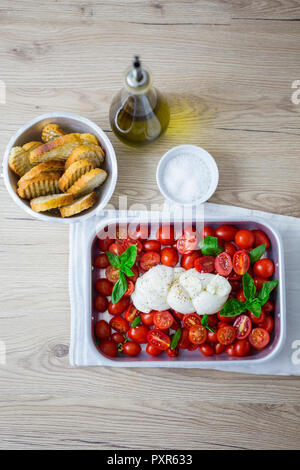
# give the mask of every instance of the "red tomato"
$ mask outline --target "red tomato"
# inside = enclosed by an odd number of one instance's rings
[[[147,337],[149,330],[145,325],[139,325],[135,327],[131,327],[128,332],[128,334],[129,338],[138,343],[143,344],[148,342]]]
[[[240,248],[245,249],[251,249],[254,244],[255,240],[255,236],[252,231],[251,231],[247,229],[240,229],[235,235],[235,242]]]
[[[239,301],[244,302],[246,301],[246,299],[243,292],[243,288],[241,288],[238,292],[236,297]]]
[[[104,252],[108,251],[109,247],[113,242],[114,244],[114,239],[105,238],[103,239],[98,238],[98,246],[101,251]]]
[[[111,338],[115,343],[119,344],[123,344],[126,338],[125,337],[123,334],[116,332],[111,335]]]
[[[205,226],[202,230],[202,238],[204,238],[208,236],[215,236],[215,233],[213,229],[209,226]]]
[[[106,269],[106,273],[105,274],[107,279],[114,284],[118,281],[119,277],[119,269],[113,266],[109,265]]]
[[[177,357],[179,353],[179,349],[177,347],[174,349],[172,350],[169,346],[166,351],[167,355],[171,357]]]
[[[271,277],[274,273],[275,268],[274,265],[273,261],[267,258],[265,258],[259,260],[255,262],[253,267],[255,275],[260,277],[267,278]]]
[[[156,240],[148,240],[144,242],[144,251],[149,252],[149,251],[153,251],[160,252],[161,248],[161,244],[160,241]]]
[[[252,312],[248,311],[249,316],[253,324],[261,324],[265,319],[265,313],[262,309],[259,317],[256,317]]]
[[[233,325],[235,329],[236,337],[238,340],[242,340],[248,337],[250,333],[252,328],[252,324],[250,318],[246,315],[242,314],[236,318],[233,324]]]
[[[231,281],[242,282],[242,276],[237,274],[235,271],[232,271],[230,275],[228,277],[228,281]]]
[[[210,331],[208,331],[207,334],[207,339],[208,343],[216,343],[218,342],[217,337],[217,333]]]
[[[164,350],[168,349],[171,343],[171,340],[169,336],[168,336],[162,331],[158,329],[151,329],[153,330],[148,330],[148,334],[147,336],[148,342],[159,349]]]
[[[141,253],[142,249],[143,249],[143,245],[141,241],[137,240],[133,240],[129,238],[122,240],[122,247],[124,251],[130,247],[128,246],[135,245],[136,245],[138,254]]]
[[[127,307],[129,303],[129,298],[127,297],[123,297],[116,303],[109,302],[108,307],[108,312],[112,315],[118,315],[122,314]]]
[[[199,233],[196,231],[191,227],[192,228],[185,228],[184,231],[183,235],[178,239],[177,244],[177,251],[181,254],[189,254],[194,250],[195,250],[198,244],[199,240]]]
[[[274,321],[272,316],[268,314],[266,314],[263,322],[262,322],[260,326],[264,329],[269,333],[273,330],[274,326]]]
[[[142,313],[141,316],[142,323],[147,326],[151,326],[155,323],[153,321],[154,312],[156,311],[152,311],[148,313]]]
[[[105,296],[110,296],[112,292],[113,288],[113,283],[111,283],[108,279],[102,278],[97,280],[95,286],[97,291],[101,294]]]
[[[116,239],[120,241],[128,237],[128,228],[127,224],[121,223],[123,224],[118,224],[116,227]]]
[[[252,233],[254,234],[255,238],[254,246],[256,247],[260,245],[266,244],[266,249],[268,249],[270,245],[270,244],[269,240],[267,236],[263,231],[259,230],[253,230]]]
[[[194,325],[189,328],[189,338],[190,342],[194,344],[199,345],[203,343],[207,340],[207,331],[205,327],[201,325],[197,324]]]
[[[233,257],[233,268],[235,272],[239,275],[242,275],[249,270],[250,264],[250,259],[248,253],[244,250],[240,250],[235,253]]]
[[[227,345],[229,346],[225,347],[225,351],[227,355],[228,353],[228,355],[233,357],[234,355],[235,357],[235,349],[233,344],[230,344],[232,345]]]
[[[234,254],[237,250],[235,246],[232,242],[225,242],[224,245],[225,252],[229,254],[232,258]]]
[[[174,227],[170,225],[166,224],[163,224],[158,230],[156,234],[157,241],[158,239],[162,245],[171,245],[173,244],[175,240],[174,233]]]
[[[117,242],[114,243],[110,245],[108,251],[111,253],[115,254],[116,256],[120,256],[125,250],[121,243],[117,241]]]
[[[141,348],[139,344],[135,342],[131,341],[129,341],[124,344],[123,343],[122,352],[130,356],[134,356],[138,355],[141,351]]]
[[[171,329],[175,330],[179,330],[177,329],[181,328],[181,322],[178,320],[174,318],[173,317],[173,322],[171,326]]]
[[[107,298],[104,296],[100,295],[95,298],[95,301],[94,305],[96,310],[101,313],[105,312],[107,309],[109,304]]]
[[[250,344],[252,345],[254,349],[259,350],[264,349],[270,341],[270,337],[269,332],[264,329],[259,327],[253,329],[249,337]]]
[[[134,265],[130,268],[131,270],[134,274],[133,276],[128,276],[128,279],[135,283],[139,276],[139,271],[136,265]]]
[[[181,259],[181,266],[185,269],[187,270],[193,268],[194,266],[194,262],[197,258],[201,257],[201,252],[199,251],[193,251],[192,253],[188,254],[184,254]]]
[[[188,349],[190,343],[188,335],[188,329],[186,328],[182,328],[181,331],[181,335],[180,339],[178,343],[178,348],[181,349]]]
[[[225,346],[220,343],[216,343],[218,344],[215,344],[215,352],[216,354],[220,354],[224,352],[225,350]]]
[[[179,258],[177,250],[176,250],[173,248],[163,248],[160,254],[161,264],[171,267],[175,267],[177,265]]]
[[[231,258],[229,254],[225,252],[222,252],[217,255],[215,259],[215,268],[218,274],[222,276],[228,276],[231,272],[233,268],[232,262]]]
[[[209,315],[208,316],[208,325],[209,327],[213,327],[217,325],[218,323],[218,318],[217,314],[211,314]]]
[[[222,240],[226,241],[230,241],[234,240],[235,236],[236,232],[237,234],[238,229],[231,225],[220,225],[216,230],[216,236]]]
[[[260,290],[265,282],[267,282],[267,280],[263,278],[256,276],[254,276],[254,283],[257,290]]]
[[[160,349],[156,347],[149,343],[148,342],[146,349],[146,351],[149,355],[156,356],[160,355],[163,351]]]
[[[104,253],[102,253],[95,258],[93,262],[93,266],[97,268],[102,269],[107,268],[105,267],[109,266],[109,261],[106,254]]]
[[[173,317],[170,312],[166,310],[167,311],[156,311],[153,316],[153,320],[154,324],[158,329],[165,330],[171,327],[174,321]]]
[[[195,325],[201,325],[201,317],[196,313],[192,313],[190,314],[185,314],[182,321],[183,321],[183,323],[184,327],[188,329]]]
[[[145,272],[149,270],[151,268],[159,264],[160,264],[160,254],[154,251],[150,251],[143,254],[140,260],[140,265],[141,269]]]
[[[194,266],[197,271],[201,273],[212,273],[215,269],[215,260],[213,256],[203,256],[199,258],[197,258],[194,262]]]
[[[251,350],[251,346],[248,340],[249,339],[243,339],[239,340],[233,345],[234,349],[234,355],[240,357],[249,355],[249,354]]]
[[[117,345],[114,341],[106,339],[100,342],[99,348],[102,353],[107,356],[112,357],[116,357],[118,351],[117,350]]]
[[[129,280],[127,282],[128,287],[126,292],[123,294],[125,297],[129,297],[133,292],[135,288],[135,285],[133,281]]]
[[[129,329],[129,324],[127,320],[121,316],[114,316],[110,321],[109,323],[112,329],[113,329],[120,333],[125,334]]]
[[[220,315],[220,312],[219,314],[218,312],[217,317],[220,321],[222,323],[226,324],[230,324],[233,323],[236,317],[229,317]],[[220,328],[220,323],[218,324],[218,328]]]
[[[135,307],[132,302],[126,309],[125,314],[125,316],[124,314],[126,320],[131,323],[132,322],[133,322],[135,318],[139,315],[140,315],[140,313]]]
[[[265,313],[272,313],[274,311],[275,307],[274,303],[270,300],[268,300],[263,306],[262,308]]]
[[[181,313],[174,310],[172,310],[172,313],[175,318],[180,321],[183,320],[184,316],[185,315]]]
[[[111,333],[111,328],[109,324],[104,320],[101,320],[97,322],[95,326],[95,336],[100,339],[107,339],[110,337]]]
[[[149,227],[147,223],[142,223],[144,224],[138,224],[137,226],[134,224],[129,224],[128,229],[128,234],[130,238],[136,240],[138,239],[145,240],[148,238],[149,234]]]
[[[207,343],[203,343],[205,344],[201,344],[199,348],[202,354],[204,354],[206,356],[212,356],[214,353],[215,352],[214,347]]]
[[[235,328],[231,325],[225,325],[218,329],[217,336],[219,342],[224,345],[229,345],[233,343],[236,337],[235,330]]]

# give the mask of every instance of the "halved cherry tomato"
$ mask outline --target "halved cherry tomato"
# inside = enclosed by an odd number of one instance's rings
[[[146,347],[146,351],[149,355],[156,356],[160,355],[163,351],[155,346],[149,343],[148,343]]]
[[[224,345],[229,345],[233,343],[236,337],[235,328],[231,325],[227,324],[229,325],[225,325],[218,329],[217,336],[219,342]]]
[[[122,344],[124,343],[126,338],[125,337],[123,334],[116,332],[111,335],[111,338],[115,343],[120,344],[120,343]]]
[[[179,353],[179,349],[177,347],[173,349],[172,350],[169,346],[166,351],[167,355],[171,357],[177,357]]]
[[[156,311],[153,316],[153,320],[154,324],[158,329],[165,330],[171,327],[174,321],[173,317],[169,311],[165,310],[166,311]]]
[[[235,243],[242,249],[251,249],[254,244],[255,240],[255,236],[253,232],[247,229],[240,229],[235,235]]]
[[[131,327],[128,332],[128,334],[129,338],[138,343],[142,344],[147,343],[147,335],[149,331],[149,329],[144,325],[139,325],[135,327]]]
[[[108,251],[109,247],[115,240],[113,239],[107,238],[103,238],[105,239],[98,238],[98,246],[100,250],[100,251],[104,252]]]
[[[177,265],[179,258],[177,250],[176,249],[167,247],[168,248],[163,248],[161,252],[160,253],[160,258],[161,264],[171,267],[175,267]]]
[[[140,260],[140,265],[141,269],[145,272],[149,270],[151,268],[159,264],[160,264],[160,254],[154,251],[150,251],[143,254]]]
[[[250,266],[250,259],[248,253],[244,250],[240,250],[235,253],[233,257],[233,268],[235,272],[239,275],[244,275],[248,270]]]
[[[136,245],[138,254],[142,252],[143,246],[140,240],[135,240],[128,238],[127,238],[122,241],[122,247],[124,251],[130,247],[128,246],[135,245]]]
[[[103,269],[109,266],[109,261],[106,254],[104,253],[102,253],[95,258],[93,262],[93,266],[99,269]]]
[[[259,230],[254,230],[252,231],[255,237],[255,239],[254,246],[256,247],[263,244],[266,244],[266,249],[268,249],[270,245],[270,242],[267,236],[263,231]]]
[[[270,337],[269,332],[264,329],[259,327],[253,329],[249,336],[249,340],[254,349],[259,350],[264,349],[270,341]]]
[[[111,253],[115,254],[116,256],[120,256],[125,250],[125,249],[120,242],[116,242],[110,245],[108,251]]]
[[[189,338],[190,342],[194,344],[199,345],[203,343],[207,340],[207,331],[205,327],[201,325],[197,324],[194,325],[189,328]]]
[[[110,320],[109,324],[111,327],[112,328],[118,332],[124,334],[129,330],[129,324],[127,320],[124,317],[120,316],[115,316]]]
[[[181,254],[189,254],[194,250],[195,250],[198,244],[199,240],[199,233],[191,227],[186,227],[183,234],[178,240],[177,243],[177,251]]]
[[[246,315],[242,314],[237,317],[234,322],[233,325],[235,329],[236,337],[239,341],[248,337],[250,333],[252,328],[252,324],[250,318]]]
[[[263,306],[262,308],[265,313],[272,313],[274,311],[275,307],[274,303],[270,300],[268,300]]]
[[[185,269],[187,270],[193,268],[194,266],[194,261],[198,258],[202,256],[200,251],[193,251],[192,253],[188,254],[184,254],[181,259],[181,266]]]
[[[234,355],[239,357],[249,355],[249,354],[251,350],[251,346],[248,340],[249,339],[240,339],[233,345],[234,349]]]
[[[100,339],[108,339],[111,335],[111,327],[105,320],[101,320],[97,322],[95,326],[95,336]]]
[[[265,319],[265,313],[262,309],[259,317],[256,317],[252,312],[248,311],[249,316],[253,324],[261,324]]]
[[[113,283],[111,283],[108,279],[104,278],[101,278],[97,280],[95,285],[97,292],[98,292],[103,295],[108,296],[110,296],[112,292],[113,288]]]
[[[163,224],[158,230],[156,234],[157,241],[158,239],[162,245],[171,245],[173,244],[175,240],[174,233],[174,227],[168,224]]]
[[[231,258],[229,254],[225,252],[222,252],[217,255],[215,259],[215,268],[218,274],[222,276],[228,276],[231,272],[233,268],[233,266]]]
[[[159,349],[164,350],[168,349],[171,343],[171,341],[170,337],[165,334],[165,333],[158,329],[153,329],[149,331],[147,336],[148,342]]]
[[[225,241],[233,241],[238,230],[237,228],[231,225],[220,225],[216,230],[216,236],[221,239]]]
[[[149,252],[149,251],[153,251],[160,252],[161,248],[161,244],[160,241],[156,240],[146,240],[143,245],[144,251]]]
[[[123,297],[116,303],[109,302],[108,307],[108,312],[112,315],[119,315],[124,312],[124,311],[127,307],[129,303],[129,298],[127,297]]]
[[[202,230],[202,234],[201,232],[202,238],[204,238],[208,236],[215,236],[215,233],[213,229],[209,226],[204,226]]]
[[[114,341],[107,339],[100,341],[100,343],[99,348],[102,353],[107,356],[112,357],[116,357],[117,355],[117,345]]]
[[[237,250],[235,246],[232,242],[225,242],[224,245],[224,249],[226,253],[228,253],[232,258],[234,254]]]
[[[119,269],[111,265],[109,265],[106,269],[106,270],[105,274],[107,279],[114,284],[118,281],[119,277]]]
[[[129,297],[133,292],[135,288],[135,285],[133,281],[129,280],[127,282],[128,287],[126,292],[123,294],[125,297]]]
[[[132,322],[133,322],[136,317],[141,314],[140,313],[139,310],[136,309],[133,303],[130,303],[126,309],[125,313],[124,315],[126,320],[131,323]]]
[[[182,328],[181,331],[181,335],[180,339],[178,343],[178,348],[181,349],[188,349],[190,343],[188,335],[188,329],[186,328]]]
[[[142,323],[147,326],[152,326],[154,324],[153,319],[153,318],[155,311],[152,311],[148,313],[142,313],[141,316]]]
[[[148,239],[150,230],[149,229],[148,223],[142,223],[137,225],[131,222],[128,226],[128,235],[131,239],[135,240],[139,239],[140,240],[146,240]]]
[[[220,354],[224,352],[225,350],[225,346],[220,343],[216,343],[214,349],[215,349],[215,353],[218,354]]]
[[[135,342],[131,341],[129,341],[124,344],[123,343],[122,352],[130,356],[134,356],[138,355],[141,351],[141,348],[139,344]]]
[[[95,298],[95,300],[94,305],[96,310],[101,313],[105,312],[107,310],[108,306],[109,305],[108,300],[105,296],[101,295],[100,295]]]
[[[212,273],[215,269],[215,260],[213,256],[203,256],[199,258],[197,258],[194,262],[194,266],[197,271],[201,273]]]
[[[205,344],[201,344],[199,348],[202,354],[204,354],[206,356],[212,356],[214,353],[215,352],[214,347],[207,343],[203,343]]]
[[[273,330],[274,326],[274,321],[272,316],[268,314],[266,314],[263,322],[262,322],[260,326],[264,329],[269,333]]]
[[[273,261],[267,258],[263,258],[255,262],[253,267],[255,275],[260,277],[267,278],[271,277],[274,273],[275,268],[274,265]]]
[[[184,326],[184,327],[188,329],[195,325],[201,325],[201,317],[196,313],[193,313],[189,314],[185,314],[182,321]]]

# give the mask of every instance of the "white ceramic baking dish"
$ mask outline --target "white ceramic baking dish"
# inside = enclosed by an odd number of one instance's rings
[[[274,278],[279,280],[279,286],[274,295],[275,308],[274,315],[274,327],[269,345],[263,350],[242,358],[230,357],[225,353],[208,357],[202,355],[198,349],[194,351],[181,350],[178,358],[171,358],[165,354],[157,357],[149,356],[144,350],[136,357],[122,356],[112,359],[103,356],[97,347],[93,331],[93,325],[100,318],[110,321],[111,317],[108,313],[98,314],[93,308],[93,298],[97,295],[94,291],[94,281],[101,274],[92,267],[92,260],[97,252],[96,244],[97,234],[106,227],[112,224],[123,223],[145,223],[151,220],[154,233],[157,225],[165,220],[161,215],[157,215],[157,220],[153,217],[153,213],[147,217],[140,217],[136,214],[125,217],[119,217],[107,218],[91,229],[86,244],[86,252],[84,257],[89,264],[85,269],[86,279],[82,278],[83,287],[80,292],[89,292],[84,301],[83,309],[87,314],[85,324],[88,342],[87,349],[93,357],[99,356],[99,364],[103,365],[124,367],[185,367],[218,366],[230,363],[241,364],[260,364],[271,360],[279,353],[285,341],[286,325],[286,312],[284,266],[282,242],[279,233],[267,223],[257,218],[249,220],[237,219],[227,219],[217,220],[213,218],[205,218],[205,225],[209,225],[214,228],[224,223],[235,225],[240,228],[257,229],[263,230],[269,238],[271,243],[268,254],[275,264],[275,271]],[[172,223],[180,222],[180,219],[173,218]],[[189,222],[196,222],[190,218]],[[90,314],[88,319],[88,311]]]

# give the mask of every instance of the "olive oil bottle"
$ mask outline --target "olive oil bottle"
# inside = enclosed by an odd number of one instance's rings
[[[117,137],[122,141],[127,144],[135,146],[140,146],[154,141],[167,129],[170,118],[170,112],[168,104],[164,96],[156,89],[152,86],[151,81],[150,73],[146,68],[142,67],[139,57],[136,56],[131,67],[127,71],[125,77],[125,86],[115,97],[112,102],[110,109],[110,123],[113,130]]]

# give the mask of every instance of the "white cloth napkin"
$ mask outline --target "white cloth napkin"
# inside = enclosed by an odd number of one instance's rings
[[[250,364],[240,365],[232,363],[220,366],[212,364],[197,366],[201,368],[222,370],[232,372],[241,372],[255,374],[286,375],[300,375],[300,291],[299,287],[300,271],[300,219],[236,207],[206,203],[204,209],[206,215],[219,217],[220,219],[228,217],[245,217],[251,220],[251,216],[264,219],[276,228],[280,233],[283,240],[285,261],[287,316],[287,332],[285,345],[279,355],[270,362],[259,364]],[[87,276],[88,263],[83,254],[86,249],[86,241],[91,229],[99,223],[100,218],[95,216],[85,222],[70,225],[70,246],[69,283],[71,307],[71,330],[70,361],[71,365],[83,366],[96,365],[112,365],[90,345],[90,313],[87,300],[90,292],[90,285],[86,282]],[[128,362],[128,363],[118,361],[113,364],[119,366],[141,366],[141,364]],[[180,362],[172,362],[172,367],[182,367]]]

